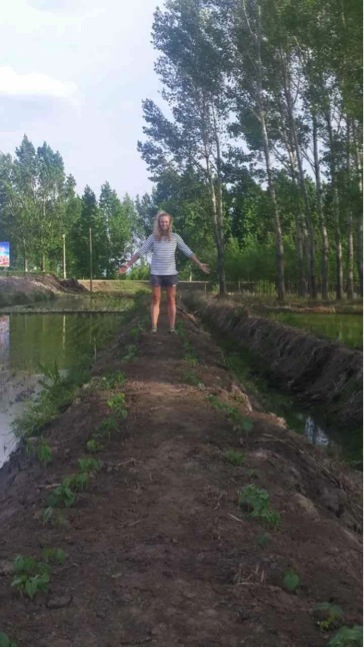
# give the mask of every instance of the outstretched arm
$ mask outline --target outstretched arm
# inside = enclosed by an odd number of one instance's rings
[[[195,254],[194,254],[188,258],[193,261],[204,273],[208,274],[210,273],[210,269],[208,265],[200,262]]]
[[[131,259],[120,267],[117,272],[120,274],[122,274],[126,272],[135,262],[140,256],[138,252],[131,257]]]

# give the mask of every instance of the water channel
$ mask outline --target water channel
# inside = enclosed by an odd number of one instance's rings
[[[12,430],[11,422],[24,411],[26,401],[40,391],[39,381],[43,378],[42,367],[53,367],[56,362],[60,373],[70,369],[86,357],[95,357],[98,351],[112,340],[120,329],[124,319],[123,312],[133,304],[132,300],[110,304],[110,300],[92,301],[85,299],[57,300],[48,305],[49,313],[22,313],[0,314],[0,466],[6,461],[16,446],[17,440]],[[107,308],[108,312],[86,312],[91,308]],[[73,313],[60,314],[51,310],[73,309]],[[112,307],[116,312],[109,312]]]
[[[316,335],[337,341],[342,342],[351,347],[361,349],[363,344],[363,321],[362,314],[358,313],[354,314],[345,314],[309,313],[305,312],[301,313],[293,312],[270,312],[268,316],[276,321],[292,326],[301,328]]]

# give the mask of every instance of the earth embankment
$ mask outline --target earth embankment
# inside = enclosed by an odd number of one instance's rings
[[[220,333],[230,337],[242,348],[246,348],[255,354],[260,371],[271,377],[275,384],[285,390],[295,393],[299,399],[307,404],[315,404],[324,409],[328,420],[333,420],[341,426],[345,425],[357,428],[362,426],[363,414],[363,355],[361,351],[348,348],[345,345],[309,335],[305,331],[252,315],[244,308],[228,301],[208,298],[187,291],[182,295],[185,304]]]
[[[209,335],[186,314],[180,314],[178,335],[169,335],[163,316],[158,334],[151,336],[138,318],[125,327],[113,345],[98,356],[91,380],[72,405],[43,431],[53,455],[47,467],[19,451],[0,473],[0,521],[2,532],[0,547],[0,628],[20,646],[324,646],[342,624],[350,627],[361,622],[362,583],[359,565],[361,546],[361,480],[355,473],[333,461],[288,430],[283,421],[261,411],[226,367],[221,353]],[[48,590],[28,599],[13,586],[13,558],[18,554],[42,560],[44,551],[59,548],[65,553],[65,562],[53,566]],[[53,504],[52,515],[48,512],[50,495],[80,470],[80,459],[90,457],[101,460],[101,469],[90,471],[87,482],[76,491],[72,505]],[[331,608],[337,610],[333,620],[330,615]]]
[[[65,293],[73,293],[86,292],[86,288],[73,278],[60,280],[54,274],[42,274],[40,275],[30,275],[21,277],[9,276],[0,276],[0,307],[12,306],[50,299]]]

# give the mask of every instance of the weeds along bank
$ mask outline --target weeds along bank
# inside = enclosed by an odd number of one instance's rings
[[[303,402],[323,407],[328,418],[340,425],[349,425],[356,428],[362,425],[362,405],[363,355],[360,351],[348,348],[341,344],[314,337],[298,329],[259,317],[251,316],[245,308],[224,300],[218,300],[207,297],[202,294],[185,291],[182,296],[183,303],[203,320],[213,326],[218,333],[226,335],[240,346],[247,349],[255,354],[260,371],[273,378],[276,385],[295,394]]]

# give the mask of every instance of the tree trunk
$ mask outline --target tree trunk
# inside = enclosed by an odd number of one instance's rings
[[[218,264],[219,288],[219,296],[221,297],[226,295],[226,281],[225,274],[224,251],[225,247],[224,242],[224,222],[222,189],[221,172],[221,152],[215,113],[213,105],[212,108],[213,122],[214,132],[214,136],[216,148],[216,160],[217,176],[216,180],[217,184],[217,201],[215,195],[215,203],[217,203],[216,215],[217,231],[216,230],[217,238]]]
[[[302,162],[296,127],[292,102],[290,82],[289,63],[287,62],[285,52],[280,52],[282,75],[283,73],[283,84],[286,103],[288,121],[288,125],[291,135],[291,140],[294,146],[298,172],[298,180],[301,193],[303,200],[305,218],[308,231],[309,241],[308,253],[309,265],[309,290],[311,298],[316,299],[317,295],[316,262],[315,237],[314,229],[312,221],[307,193]]]
[[[258,88],[256,98],[258,106],[258,116],[262,130],[264,151],[266,166],[269,192],[272,204],[276,244],[276,269],[277,273],[276,280],[276,285],[279,301],[282,302],[285,300],[284,259],[283,238],[279,211],[276,197],[275,186],[272,171],[270,156],[269,142],[264,105],[264,96],[262,84],[262,70],[261,47],[262,38],[261,27],[261,6],[258,1],[257,10],[257,33],[256,37],[258,77],[257,82]]]
[[[353,226],[353,220],[350,212],[348,223],[348,259],[347,282],[347,296],[350,300],[354,298],[354,249]]]
[[[273,208],[273,213],[276,242],[276,248],[277,278],[276,280],[278,296],[278,300],[282,303],[285,299],[284,263],[283,238],[279,211],[276,197],[275,186],[271,166],[268,137],[264,112],[260,111],[260,119],[264,143],[264,151],[268,180],[268,186]]]
[[[314,167],[315,176],[317,205],[321,237],[322,241],[321,256],[321,293],[324,300],[328,299],[328,282],[329,260],[329,241],[322,204],[322,193],[320,165],[318,150],[318,131],[317,118],[315,113],[312,114],[313,132]]]
[[[360,290],[360,294],[363,295],[363,229],[362,212],[360,211],[357,215],[357,267]],[[356,180],[357,182],[360,195],[362,196],[362,162],[359,149],[360,145],[360,141],[357,134],[356,125],[354,121],[353,128],[354,158]]]
[[[342,251],[341,231],[340,224],[340,208],[337,183],[336,155],[335,150],[330,111],[325,114],[327,124],[330,147],[330,170],[333,193],[333,211],[335,227],[335,239],[336,261],[336,298],[341,301],[344,297],[343,274]]]

